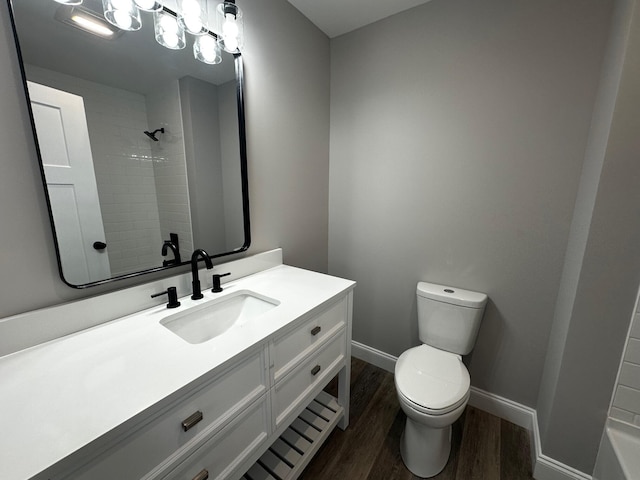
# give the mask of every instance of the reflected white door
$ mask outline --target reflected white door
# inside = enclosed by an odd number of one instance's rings
[[[82,97],[28,81],[29,92],[53,215],[63,269],[64,278],[71,284],[82,284],[111,277],[107,249],[98,250],[94,248],[94,242],[106,242],[97,189],[84,106]]]

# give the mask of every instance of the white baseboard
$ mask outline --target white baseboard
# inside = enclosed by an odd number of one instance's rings
[[[391,373],[394,373],[397,357],[388,354],[376,349],[355,341],[352,341],[352,351],[351,349],[352,356],[364,361]]]
[[[535,479],[544,480],[592,480],[592,476],[566,465],[542,453],[540,434],[536,411],[534,409],[533,422],[533,431],[530,431],[530,437],[532,437],[532,456],[535,460],[533,467],[533,475]]]
[[[536,410],[531,408],[497,395],[493,394],[472,386],[469,404],[470,405],[515,424],[532,432]]]
[[[518,403],[475,387],[471,387],[471,395],[469,401],[469,405],[473,406],[528,430],[530,435],[533,476],[536,480],[592,480],[591,476],[579,471],[543,454],[541,448],[541,443],[536,410]],[[352,355],[358,358],[389,372],[393,373],[397,358],[391,355],[358,342],[352,341]]]
[[[591,476],[579,471],[543,454],[542,450],[536,410],[505,398],[485,391],[475,387],[471,387],[471,393],[469,405],[473,406],[528,430],[529,432],[531,449],[533,476],[536,480],[591,480]]]

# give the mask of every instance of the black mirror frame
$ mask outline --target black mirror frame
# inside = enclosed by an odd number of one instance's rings
[[[184,261],[178,264],[166,266],[161,266],[129,273],[79,285],[68,282],[64,276],[50,198],[48,192],[44,168],[27,84],[27,79],[12,6],[12,0],[7,0],[7,4],[25,96],[27,109],[32,130],[48,212],[54,243],[59,274],[62,281],[71,288],[80,289],[106,284],[120,280],[128,279],[148,274],[165,271],[180,266],[189,265],[190,261]],[[238,114],[238,124],[241,173],[243,221],[244,233],[244,242],[242,246],[228,252],[210,255],[211,259],[237,254],[247,250],[251,244],[249,198],[248,189],[248,178],[244,97],[244,74],[242,57],[240,53],[233,54],[236,79],[236,94]]]

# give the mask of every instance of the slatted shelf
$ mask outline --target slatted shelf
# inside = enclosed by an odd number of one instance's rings
[[[343,415],[343,409],[334,397],[322,391],[301,414],[293,422],[249,470],[243,475],[242,480],[294,480],[298,477],[326,439]]]

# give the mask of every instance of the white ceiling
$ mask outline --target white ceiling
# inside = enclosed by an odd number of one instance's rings
[[[431,0],[287,0],[319,28],[331,38],[338,36],[413,7],[426,3]]]

